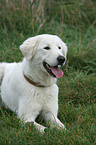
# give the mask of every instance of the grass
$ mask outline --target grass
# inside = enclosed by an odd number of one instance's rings
[[[45,0],[46,1],[40,0],[38,3],[38,0],[32,2],[28,1],[26,5],[24,0],[20,1],[18,0],[6,1],[2,0],[0,3],[0,62],[4,61],[9,62],[17,62],[21,61],[23,57],[19,49],[20,44],[26,39],[31,36],[32,36],[44,33],[57,34],[68,46],[68,50],[67,63],[63,69],[64,75],[57,83],[59,87],[59,109],[58,116],[60,120],[64,123],[68,131],[60,130],[48,128],[43,135],[37,131],[32,123],[32,125],[28,124],[24,125],[17,117],[15,113],[11,112],[8,108],[0,108],[0,145],[22,144],[27,145],[37,145],[41,144],[56,145],[56,144],[73,145],[95,145],[96,143],[96,94],[96,7],[95,9],[96,4],[94,0],[88,0],[88,2],[81,0],[74,1],[74,0],[65,1],[61,0],[60,1],[56,0],[49,1]],[[38,122],[42,124],[42,122],[37,119]]]

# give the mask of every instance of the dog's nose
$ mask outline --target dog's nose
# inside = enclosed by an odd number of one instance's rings
[[[65,57],[63,56],[58,56],[57,58],[59,66],[60,65],[62,65],[64,63],[65,59]]]

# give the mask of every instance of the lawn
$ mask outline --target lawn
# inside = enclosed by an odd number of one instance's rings
[[[44,134],[42,134],[37,130],[35,128],[33,124],[30,125],[29,123],[25,124],[18,119],[15,113],[11,112],[8,108],[0,107],[0,145],[23,145],[56,145],[60,144],[65,145],[96,145],[96,2],[93,0],[75,0],[69,0],[67,3],[67,0],[55,0],[49,1],[45,0],[35,1],[25,0],[19,1],[11,0],[13,1],[5,0],[0,1],[0,62],[17,62],[21,61],[23,57],[19,49],[20,44],[26,39],[36,35],[45,33],[58,35],[68,46],[68,51],[67,60],[66,64],[62,70],[64,71],[64,76],[57,81],[59,88],[59,108],[58,117],[65,125],[68,131],[60,130],[54,128],[50,128],[46,129]],[[37,122],[43,124],[42,121],[37,118]]]

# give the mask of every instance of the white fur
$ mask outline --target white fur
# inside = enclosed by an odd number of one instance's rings
[[[1,96],[2,100],[11,110],[16,112],[19,118],[24,119],[25,122],[34,122],[34,125],[42,132],[44,131],[45,127],[35,122],[36,117],[40,114],[41,114],[42,118],[52,126],[56,126],[61,128],[65,128],[64,126],[57,117],[58,109],[58,88],[56,84],[57,79],[49,75],[46,71],[43,66],[43,61],[45,61],[49,64],[53,66],[57,65],[57,57],[60,55],[65,56],[66,59],[67,50],[67,46],[66,45],[58,36],[46,34],[42,34],[44,35],[39,35],[35,37],[32,37],[26,40],[20,47],[21,52],[24,56],[24,60],[22,62],[18,63],[0,63],[0,80],[4,79],[3,80],[1,86]],[[24,74],[28,77],[35,82],[45,86],[46,87],[37,87],[27,82],[23,75]],[[52,49],[48,50],[43,49],[47,46],[48,46]],[[61,49],[59,50],[58,48],[60,45]]]

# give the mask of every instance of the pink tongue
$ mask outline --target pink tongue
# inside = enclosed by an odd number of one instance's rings
[[[63,71],[59,68],[54,67],[50,67],[50,68],[52,72],[57,78],[61,78],[63,75]]]

